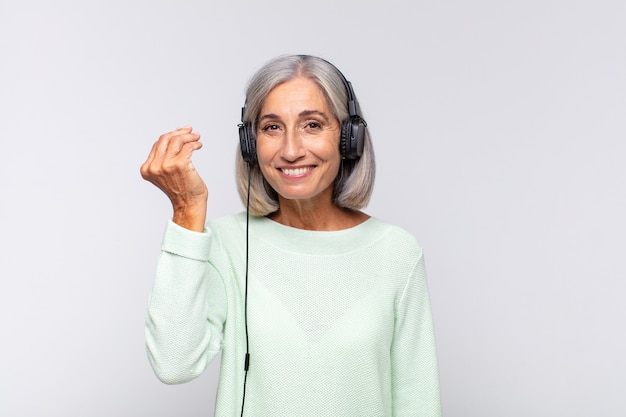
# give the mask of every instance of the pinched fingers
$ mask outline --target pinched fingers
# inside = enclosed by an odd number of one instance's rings
[[[166,157],[175,157],[187,144],[196,142],[200,139],[200,135],[192,132],[192,127],[185,127],[165,134],[160,137],[156,144],[156,148],[157,156],[162,155]]]
[[[190,169],[190,159],[193,152],[201,148],[200,135],[192,132],[192,127],[183,127],[162,135],[154,144],[147,159],[141,167],[141,173],[143,178],[153,182],[154,177],[169,173],[184,171]]]

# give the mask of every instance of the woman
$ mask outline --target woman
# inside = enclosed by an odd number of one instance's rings
[[[182,383],[197,377],[221,350],[222,358],[215,416],[232,416],[240,413],[251,416],[440,416],[440,404],[435,344],[421,248],[410,234],[360,211],[368,203],[373,186],[374,158],[369,135],[350,84],[334,66],[320,58],[300,55],[277,57],[256,73],[249,83],[240,128],[241,152],[237,158],[238,190],[252,217],[242,213],[205,223],[208,191],[189,159],[200,146],[199,137],[189,126],[164,134],[157,141],[141,170],[143,177],[162,189],[172,202],[175,214],[166,231],[146,321],[147,352],[155,373],[164,383]]]

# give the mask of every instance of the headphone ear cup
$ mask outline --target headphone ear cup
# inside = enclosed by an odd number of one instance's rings
[[[256,162],[256,138],[250,122],[246,122],[239,125],[239,130],[240,148],[242,157],[244,161],[248,163],[252,163]]]
[[[362,118],[358,116],[353,116],[343,122],[341,126],[340,151],[343,158],[348,159],[357,159],[362,155],[364,146],[365,136],[365,124]]]
[[[348,121],[344,120],[341,124],[340,148],[340,153],[343,159],[347,159],[348,151],[347,147],[348,145],[348,140],[349,134],[347,130],[350,128],[349,125]]]

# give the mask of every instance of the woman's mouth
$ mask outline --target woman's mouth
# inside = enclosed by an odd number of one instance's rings
[[[310,171],[315,167],[313,166],[306,166],[308,167],[287,168],[281,168],[282,173],[287,176],[293,177],[297,177],[305,175],[305,174]]]

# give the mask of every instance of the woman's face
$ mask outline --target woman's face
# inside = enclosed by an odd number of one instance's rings
[[[340,165],[341,158],[339,150],[340,123],[333,115],[325,97],[316,83],[306,78],[298,77],[275,87],[267,96],[262,106],[257,125],[257,155],[260,168],[267,181],[282,198],[293,200],[312,200],[325,199],[329,202],[332,197],[332,187]]]

